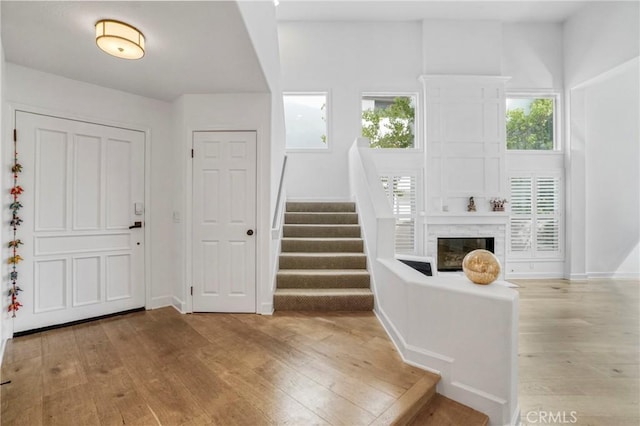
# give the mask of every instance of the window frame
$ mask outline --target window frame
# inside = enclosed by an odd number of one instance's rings
[[[359,102],[359,111],[360,127],[359,136],[362,137],[362,112],[363,114],[362,103],[363,97],[367,96],[378,97],[412,97],[415,99],[414,120],[414,146],[410,148],[371,148],[383,152],[419,152],[423,150],[422,135],[422,121],[420,120],[422,108],[421,103],[421,96],[420,92],[402,91],[364,91],[360,93]]]
[[[324,91],[320,90],[320,91],[282,91],[283,109],[283,119],[285,127],[285,153],[332,153],[331,134],[331,94],[329,90]],[[326,143],[326,147],[310,148],[303,148],[299,147],[291,148],[287,147],[286,116],[284,113],[285,99],[284,101],[285,96],[315,96],[317,95],[321,95],[325,96],[325,111]]]
[[[562,137],[562,100],[560,91],[550,90],[514,90],[505,92],[505,102],[504,106],[505,124],[505,150],[508,152],[516,152],[542,154],[563,152],[564,147]],[[553,149],[547,150],[534,150],[510,149],[506,147],[506,129],[507,99],[515,99],[552,99],[554,107],[553,110]]]

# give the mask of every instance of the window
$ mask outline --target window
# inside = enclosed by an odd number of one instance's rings
[[[511,176],[510,181],[512,207],[510,221],[510,255],[521,258],[560,258],[562,250],[562,224],[561,179],[558,175],[534,174],[522,176]]]
[[[388,175],[380,177],[385,193],[391,204],[396,221],[396,232],[395,249],[396,253],[412,254],[416,254],[416,210],[416,180],[415,176],[400,176]]]
[[[556,112],[557,106],[557,95],[534,96],[530,95],[508,95],[506,99],[506,130],[507,150],[538,150],[547,151],[560,149],[557,139],[557,116]]]
[[[290,150],[320,150],[328,148],[327,103],[327,93],[288,93],[283,95],[286,135],[286,148]]]
[[[413,95],[362,95],[362,136],[369,138],[372,148],[415,148],[415,113],[417,96]]]

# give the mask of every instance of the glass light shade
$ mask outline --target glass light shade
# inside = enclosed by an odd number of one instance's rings
[[[99,48],[109,54],[124,59],[139,59],[143,57],[145,53],[145,40],[143,34],[135,28],[127,24],[118,21],[110,20],[102,20],[96,23],[96,42]]]

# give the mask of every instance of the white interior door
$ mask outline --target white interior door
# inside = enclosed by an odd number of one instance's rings
[[[223,132],[207,131],[193,133],[193,242],[193,310],[197,312],[256,312],[255,234],[256,212],[256,132]]]
[[[144,259],[144,232],[142,227],[129,229],[135,222],[144,225],[144,150],[145,136],[142,132],[22,112],[16,112],[19,160],[23,166],[20,183],[24,190],[20,215],[24,222],[17,233],[25,244],[20,250],[25,260],[19,265],[19,285],[24,291],[19,295],[23,306],[17,313],[13,331],[21,331],[79,320],[145,306]]]

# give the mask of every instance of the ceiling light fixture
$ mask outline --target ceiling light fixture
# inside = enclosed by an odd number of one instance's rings
[[[135,28],[125,23],[113,20],[100,20],[95,24],[96,32],[96,43],[99,48],[105,52],[116,57],[126,59],[139,59],[143,57],[145,53],[145,39],[143,34]]]

